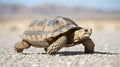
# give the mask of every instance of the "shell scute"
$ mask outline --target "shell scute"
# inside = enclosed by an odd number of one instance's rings
[[[63,33],[64,33],[73,28],[78,27],[78,25],[73,21],[69,18],[65,17],[59,17],[52,19],[48,19],[36,20],[31,23],[28,27],[28,28],[23,34],[24,36],[22,36],[22,39],[24,39],[27,40],[25,39],[32,41],[41,41],[48,38],[55,37]],[[29,35],[29,37],[27,37],[24,35]]]

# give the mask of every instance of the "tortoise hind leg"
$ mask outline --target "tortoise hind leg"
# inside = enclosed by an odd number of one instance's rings
[[[54,42],[47,48],[47,53],[51,55],[56,53],[58,51],[63,47],[64,47],[64,46],[67,42],[67,37],[66,36],[62,36],[59,38]]]
[[[29,48],[31,45],[24,41],[19,41],[21,42],[17,42],[14,46],[15,51],[19,52],[18,53],[23,51],[25,49]]]
[[[85,47],[85,53],[93,53],[94,51],[95,44],[94,43],[89,37],[87,40],[86,38],[83,42],[82,40],[82,43]]]

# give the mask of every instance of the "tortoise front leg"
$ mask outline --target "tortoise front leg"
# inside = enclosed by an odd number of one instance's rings
[[[64,46],[67,42],[67,37],[66,36],[62,36],[59,38],[54,42],[47,48],[47,53],[51,55],[56,53],[58,51],[63,47],[64,47]]]
[[[29,48],[31,45],[24,41],[19,41],[21,42],[17,42],[14,46],[14,48],[18,53],[23,51],[25,49]]]
[[[88,38],[83,41],[82,42],[82,43],[85,47],[85,53],[93,53],[94,51],[95,44],[94,43],[90,38]]]

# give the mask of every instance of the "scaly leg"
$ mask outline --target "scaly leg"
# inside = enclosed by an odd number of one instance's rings
[[[29,48],[31,45],[24,41],[19,41],[21,42],[17,42],[14,47],[15,49],[18,53],[23,51],[25,49]]]
[[[56,53],[58,51],[63,47],[64,47],[64,46],[67,42],[67,37],[66,36],[62,36],[59,38],[48,47],[47,52],[47,53],[51,55]]]
[[[82,43],[85,47],[85,53],[93,53],[94,51],[95,44],[94,43],[90,38],[88,38],[83,41],[82,42]]]

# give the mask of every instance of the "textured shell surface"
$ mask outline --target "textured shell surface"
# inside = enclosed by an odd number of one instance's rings
[[[22,39],[31,41],[35,42],[33,41],[42,41],[47,38],[54,37],[60,35],[62,33],[66,32],[71,29],[75,27],[78,27],[78,25],[73,21],[69,18],[65,17],[57,17],[55,18],[49,18],[41,19],[37,19],[31,22],[27,29],[23,34],[21,37]]]

